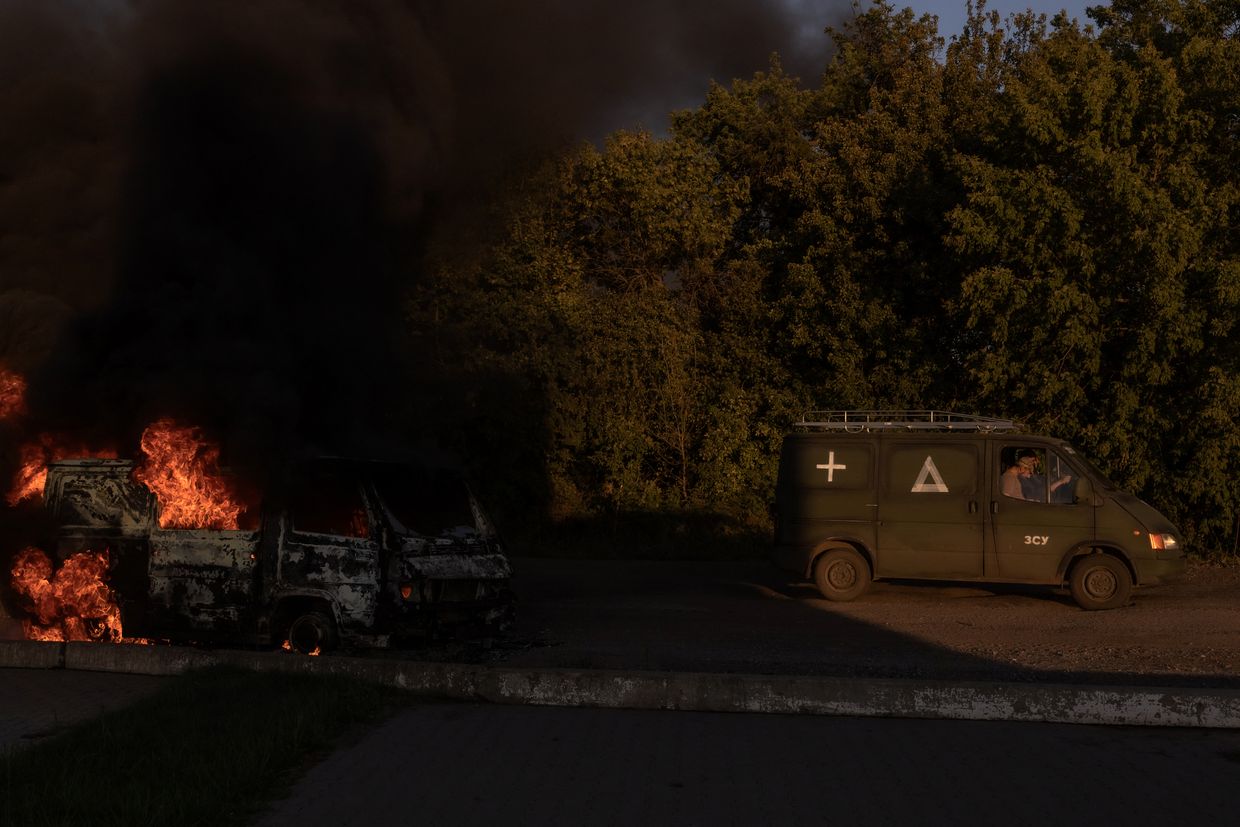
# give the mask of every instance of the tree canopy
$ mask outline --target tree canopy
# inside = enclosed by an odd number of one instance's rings
[[[623,132],[521,173],[491,216],[499,235],[465,257],[431,244],[429,271],[410,302],[410,326],[440,382],[434,401],[471,456],[505,464],[507,485],[491,495],[530,524],[640,512],[714,515],[732,525],[765,526],[781,435],[808,408],[940,408],[1011,417],[1077,444],[1113,477],[1178,521],[1198,551],[1235,554],[1240,522],[1240,232],[1240,150],[1240,5],[1233,0],[1121,0],[1090,10],[1094,25],[1025,13],[1003,20],[979,3],[962,32],[943,38],[934,19],[882,1],[830,34],[836,50],[818,79],[789,78],[775,57],[767,71],[708,89],[700,107],[675,114],[668,136]]]

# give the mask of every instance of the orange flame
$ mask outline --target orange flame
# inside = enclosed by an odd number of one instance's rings
[[[15,506],[24,501],[41,497],[45,487],[49,463],[73,457],[115,458],[116,452],[108,450],[90,450],[79,444],[59,441],[50,434],[41,434],[37,441],[23,445],[20,450],[19,466],[6,499],[8,505]]]
[[[24,403],[26,388],[26,381],[22,376],[5,368],[0,365],[0,420],[16,416],[24,412]]]
[[[27,639],[50,641],[106,641],[119,642],[123,639],[120,611],[111,589],[105,583],[109,561],[108,551],[87,551],[72,555],[53,576],[53,564],[46,554],[38,548],[28,547],[17,555],[12,570],[12,586],[34,618],[24,621]]]
[[[238,527],[240,514],[245,510],[219,472],[219,448],[205,440],[197,427],[177,425],[173,420],[163,419],[154,423],[145,430],[140,439],[140,446],[147,460],[134,470],[134,478],[152,490],[160,505],[160,526],[164,528],[197,528],[235,531]]]
[[[44,490],[47,474],[47,465],[50,459],[46,444],[32,443],[23,446],[20,450],[19,468],[15,475],[12,487],[6,499],[10,506],[15,506],[23,501],[41,496]]]

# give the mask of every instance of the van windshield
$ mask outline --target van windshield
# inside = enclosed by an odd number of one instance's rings
[[[1119,487],[1114,483],[1090,460],[1067,444],[1062,444],[1060,447],[1062,451],[1070,457],[1071,461],[1085,467],[1086,470],[1096,483],[1106,489],[1116,489]]]
[[[407,466],[379,470],[374,476],[376,490],[393,517],[401,524],[400,529],[431,537],[462,528],[477,530],[471,507],[468,488],[460,477],[450,472],[430,470]]]

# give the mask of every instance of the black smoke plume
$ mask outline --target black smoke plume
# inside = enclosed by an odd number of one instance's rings
[[[29,377],[27,418],[7,425],[9,442],[45,429],[126,448],[150,421],[171,415],[221,436],[232,460],[267,462],[308,447],[335,452],[363,450],[403,425],[390,421],[402,398],[418,393],[398,355],[402,297],[417,275],[417,250],[444,210],[426,207],[485,195],[487,183],[517,160],[626,126],[661,130],[667,110],[699,101],[711,78],[724,82],[762,68],[776,50],[790,69],[812,79],[826,59],[826,38],[810,36],[841,16],[839,0],[816,12],[754,0],[636,0],[628,3],[401,0],[152,0],[127,2],[12,0],[0,5],[0,264],[0,362]],[[11,464],[13,445],[0,447]]]

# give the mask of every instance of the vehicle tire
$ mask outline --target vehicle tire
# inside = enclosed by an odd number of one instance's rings
[[[830,548],[818,558],[814,566],[814,580],[822,595],[829,600],[843,602],[854,600],[868,589],[871,579],[869,567],[865,559],[854,548]]]
[[[1070,579],[1070,588],[1073,598],[1083,610],[1101,610],[1117,608],[1129,604],[1132,588],[1132,579],[1124,563],[1115,557],[1104,553],[1094,553],[1079,559],[1072,568]]]
[[[311,611],[297,616],[289,626],[288,635],[289,644],[294,651],[304,654],[319,654],[330,651],[336,647],[338,640],[337,631],[333,619],[323,612]]]

